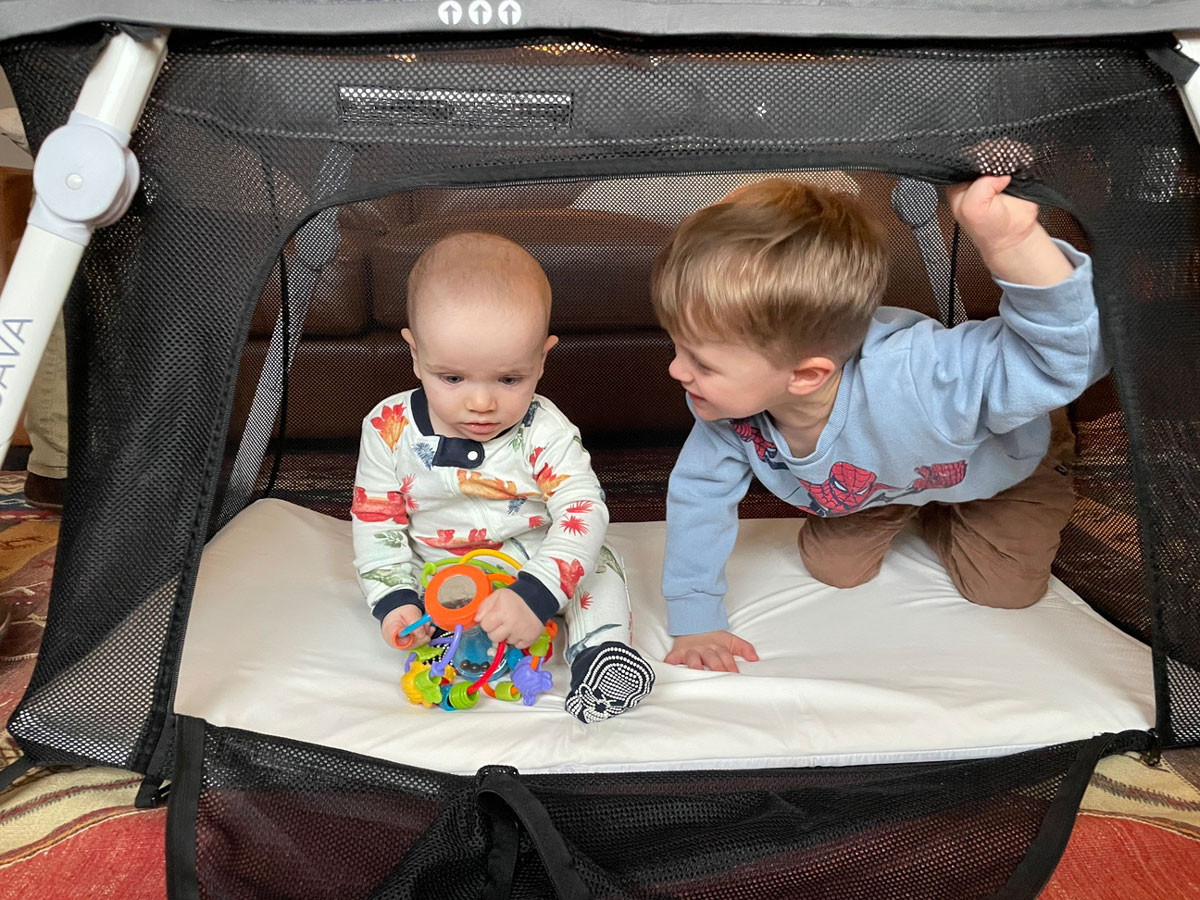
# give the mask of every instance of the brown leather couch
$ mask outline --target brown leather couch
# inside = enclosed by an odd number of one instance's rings
[[[356,441],[363,416],[379,399],[415,384],[408,349],[399,332],[406,325],[406,274],[421,251],[439,237],[457,230],[483,230],[504,234],[527,248],[545,267],[555,296],[552,329],[562,339],[550,356],[540,391],[553,399],[579,426],[591,444],[665,434],[676,440],[691,423],[680,389],[666,374],[672,347],[655,322],[648,293],[649,270],[673,223],[693,209],[720,197],[740,176],[715,175],[600,182],[574,182],[465,189],[418,190],[342,207],[324,237],[326,261],[321,261],[295,362],[289,376],[287,434],[293,440]],[[885,302],[937,314],[929,277],[911,230],[894,216],[889,201],[894,178],[876,172],[800,174],[855,192],[887,222],[892,247],[890,280]],[[280,284],[278,265],[261,296],[245,352],[231,435],[239,433],[279,310]],[[1000,295],[966,240],[962,242],[956,277],[970,315],[990,315]],[[294,239],[287,249],[290,290],[296,291],[296,269],[314,256]],[[464,341],[487,340],[463,322]],[[940,227],[948,244],[951,225],[943,207]]]

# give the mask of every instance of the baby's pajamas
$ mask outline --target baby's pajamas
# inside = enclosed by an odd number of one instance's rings
[[[577,430],[550,401],[536,395],[523,421],[485,443],[434,434],[424,393],[420,388],[386,398],[365,418],[351,510],[357,574],[367,602],[378,621],[404,604],[422,605],[421,571],[425,563],[478,550],[499,550],[523,564],[511,587],[543,622],[561,610],[567,622],[564,657],[572,667],[572,688],[566,708],[585,722],[610,717],[635,706],[653,685],[653,671],[630,646],[630,611],[621,562],[602,542],[609,520],[603,494]]]

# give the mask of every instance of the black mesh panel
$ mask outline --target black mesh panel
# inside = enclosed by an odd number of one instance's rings
[[[1034,897],[1052,870],[1095,760],[1107,749],[1129,748],[1140,736],[1126,733],[989,760],[842,768],[524,776],[507,767],[486,767],[471,778],[399,766],[297,742],[205,726],[202,721],[183,719],[181,757],[169,825],[173,882],[188,884],[193,872],[204,897],[385,899],[434,896],[465,900],[486,896],[761,900],[818,897],[834,900],[922,900]],[[497,889],[511,872],[511,895]]]

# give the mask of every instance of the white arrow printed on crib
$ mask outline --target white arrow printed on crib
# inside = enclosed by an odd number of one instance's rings
[[[514,0],[503,0],[497,8],[497,15],[501,23],[505,25],[512,26],[516,25],[520,20],[522,15],[522,10],[520,4]]]
[[[485,25],[490,22],[492,15],[492,8],[488,0],[473,0],[468,8],[468,13],[472,22],[477,25]]]
[[[443,24],[450,25],[457,25],[462,17],[462,6],[455,0],[445,0],[438,8],[438,15]]]

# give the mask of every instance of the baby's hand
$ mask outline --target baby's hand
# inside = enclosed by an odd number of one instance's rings
[[[393,610],[386,615],[381,624],[381,632],[384,640],[391,646],[401,649],[408,649],[428,642],[432,634],[432,628],[428,625],[424,625],[397,641],[398,633],[421,618],[424,614],[418,606],[411,604],[405,604]]]
[[[733,656],[739,656],[748,661],[758,661],[759,657],[751,644],[727,631],[716,631],[704,633],[678,636],[664,661],[671,665],[683,665],[696,670],[709,669],[713,671],[739,672]]]
[[[484,599],[474,619],[483,629],[494,643],[505,641],[510,645],[522,650],[528,648],[540,637],[545,626],[528,606],[523,598],[510,589],[503,588],[493,592]]]

